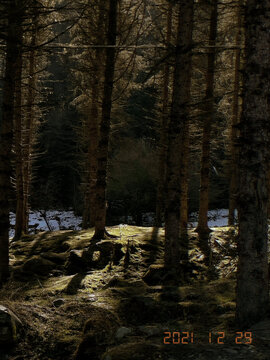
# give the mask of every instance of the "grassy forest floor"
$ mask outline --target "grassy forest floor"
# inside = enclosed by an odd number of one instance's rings
[[[204,266],[204,257],[198,246],[197,234],[193,230],[189,230],[190,244],[190,264],[186,265],[188,274],[179,279],[179,285],[175,286],[169,275],[165,274],[162,266],[164,229],[157,230],[149,227],[123,226],[113,226],[107,230],[117,237],[88,247],[94,231],[67,231],[45,232],[25,237],[21,240],[11,244],[11,254],[12,276],[10,281],[0,292],[0,304],[8,307],[19,317],[22,323],[16,346],[9,349],[8,359],[58,360],[79,359],[125,360],[156,359],[173,360],[182,359],[211,360],[248,359],[270,359],[270,322],[266,320],[252,328],[252,343],[248,345],[249,339],[236,339],[238,331],[234,324],[236,263],[236,236],[233,228],[224,227],[215,229],[211,234],[211,268]],[[178,342],[179,331],[183,344],[172,344],[172,335],[174,331],[174,342]],[[188,332],[189,338],[185,338],[183,332]],[[166,335],[169,344],[163,344]],[[211,343],[208,342],[211,331]],[[242,344],[235,344],[236,340]],[[193,332],[193,344],[191,338]]]

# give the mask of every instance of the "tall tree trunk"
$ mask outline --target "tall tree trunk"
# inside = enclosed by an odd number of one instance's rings
[[[28,76],[29,76],[27,93],[26,108],[24,123],[23,146],[23,232],[26,233],[28,232],[29,215],[29,199],[32,176],[32,157],[33,145],[35,138],[35,121],[34,106],[36,95],[35,86],[36,88],[36,52],[35,48],[37,41],[38,32],[37,28],[38,24],[38,16],[36,8],[35,10],[32,29],[32,36],[30,45],[29,62],[29,71]]]
[[[182,159],[181,176],[180,180],[181,182],[180,189],[181,187],[180,202],[180,234],[182,251],[181,252],[181,259],[188,260],[188,245],[189,247],[188,238],[187,228],[188,222],[188,194],[189,172],[189,167],[188,169],[189,163],[189,119],[187,119],[185,126],[183,130],[183,135],[184,137],[181,152],[182,150],[182,156],[181,154]]]
[[[236,308],[236,318],[240,329],[245,328],[265,318],[268,311],[269,297],[268,270],[268,257],[267,192],[267,161],[269,157],[269,117],[270,49],[270,0],[247,0],[245,7],[245,61],[243,73],[243,108],[241,117],[239,158],[238,162],[239,174],[239,193],[237,197],[239,225],[238,251],[239,257],[237,279]]]
[[[87,127],[88,133],[88,144],[87,158],[88,164],[87,181],[86,188],[87,186],[87,191],[84,196],[83,226],[82,224],[83,229],[89,228],[95,225],[95,203],[96,205],[95,196],[96,185],[97,169],[97,151],[99,134],[98,123],[99,123],[98,118],[99,111],[98,110],[98,103],[99,81],[99,77],[97,73],[94,76],[92,88],[91,105],[89,117],[89,123]]]
[[[237,30],[235,39],[235,43],[237,47],[235,51],[234,72],[234,88],[233,93],[232,116],[231,123],[230,146],[231,163],[230,168],[230,178],[229,201],[229,206],[228,225],[231,226],[235,224],[236,195],[237,193],[237,171],[238,173],[237,165],[238,149],[236,145],[237,138],[238,134],[237,125],[239,121],[239,100],[240,78],[240,73],[241,51],[240,47],[241,43],[242,13],[242,7],[244,1],[240,0],[238,7],[237,14]]]
[[[96,194],[96,198],[95,209],[96,213],[95,222],[95,230],[94,239],[102,239],[105,235],[106,213],[106,197],[107,175],[108,152],[111,118],[112,96],[115,65],[115,58],[116,48],[115,50],[117,31],[117,10],[118,0],[110,0],[109,5],[108,30],[107,33],[107,45],[111,45],[106,48],[106,59],[105,68],[104,85],[102,105],[102,111],[98,149],[98,164],[97,171]]]
[[[14,77],[20,56],[20,45],[18,40],[21,32],[21,12],[17,11],[17,5],[15,0],[10,0],[7,6],[8,10],[8,26],[7,30],[8,34],[7,44],[6,63],[3,91],[3,99],[2,118],[0,124],[0,208],[0,285],[7,280],[9,273],[9,213],[10,209],[9,204],[9,200],[11,185],[10,181],[11,175],[11,158],[13,131],[14,98],[15,88],[15,81]]]
[[[90,228],[90,186],[89,182],[90,174],[89,176],[90,170],[89,150],[90,146],[88,137],[89,135],[89,129],[91,118],[90,120],[91,108],[91,103],[86,109],[85,119],[82,124],[81,132],[82,154],[82,161],[81,166],[82,170],[81,175],[82,181],[81,186],[83,197],[83,202],[82,225],[82,229],[86,229]]]
[[[32,175],[32,153],[34,137],[34,122],[35,118],[33,105],[35,97],[35,91],[34,89],[36,84],[35,65],[35,53],[32,49],[30,53],[29,68],[29,78],[27,100],[27,105],[25,117],[25,130],[23,145],[23,190],[24,188],[23,197],[23,232],[28,233],[29,213],[29,197]]]
[[[180,233],[180,189],[181,181],[182,153],[181,148],[183,143],[184,131],[188,116],[188,104],[190,97],[191,62],[192,58],[192,41],[193,19],[193,0],[181,0],[178,18],[177,40],[173,80],[173,86],[172,103],[168,133],[169,143],[168,141],[167,175],[167,197],[165,223],[165,267],[172,268],[177,271],[179,264],[181,254]]]
[[[93,77],[91,88],[91,104],[89,112],[87,128],[88,135],[87,136],[88,145],[87,156],[87,170],[86,188],[87,190],[84,195],[84,199],[83,222],[82,227],[85,229],[95,226],[95,207],[96,201],[95,197],[96,193],[97,169],[97,153],[99,137],[99,108],[98,104],[100,92],[101,78],[102,77],[101,70],[103,48],[95,48],[95,56],[93,66],[94,69],[92,77]],[[98,6],[99,6],[98,22],[96,38],[96,44],[98,45],[104,42],[104,36],[100,32],[104,23],[104,7],[101,1]]]
[[[270,165],[268,160],[268,171],[267,175],[268,181],[268,220],[270,217]]]
[[[206,91],[205,98],[203,130],[201,163],[200,178],[199,214],[197,231],[202,238],[211,231],[208,226],[208,213],[209,191],[210,154],[211,127],[214,116],[214,82],[215,60],[216,53],[215,48],[217,32],[217,0],[211,0],[211,12],[209,36],[209,47],[207,58],[206,85]]]
[[[22,85],[21,81],[22,77],[22,54],[20,50],[17,65],[15,76],[15,97],[14,120],[14,139],[15,161],[15,168],[16,190],[16,211],[15,234],[15,239],[20,239],[23,231],[24,214],[23,211],[24,191],[23,186],[23,163],[22,140]],[[22,35],[20,33],[19,44],[22,40]]]
[[[164,66],[163,90],[162,101],[162,109],[160,129],[160,143],[159,154],[158,183],[157,187],[156,210],[156,217],[155,222],[157,227],[161,227],[162,223],[162,217],[164,210],[165,183],[166,177],[166,162],[167,158],[168,138],[168,131],[167,131],[169,111],[169,89],[170,71],[170,67],[169,62],[166,62]],[[168,2],[168,7],[166,37],[166,42],[167,50],[168,52],[171,39],[172,25],[172,3]]]

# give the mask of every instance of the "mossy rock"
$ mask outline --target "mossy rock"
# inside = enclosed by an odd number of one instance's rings
[[[180,268],[176,272],[166,268],[163,264],[156,264],[150,265],[147,271],[143,276],[143,280],[146,284],[150,286],[161,285],[173,285],[177,284],[179,285],[185,283],[189,275],[188,263],[183,263]]]
[[[68,258],[65,265],[66,273],[70,275],[71,274],[75,274],[80,272],[84,272],[88,270],[97,269],[102,269],[106,267],[110,263],[117,265],[124,255],[124,253],[122,250],[122,244],[114,241],[105,240],[94,244],[91,244],[89,248],[81,249],[83,250],[71,250]]]
[[[113,343],[116,331],[120,323],[118,317],[108,310],[98,307],[91,306],[89,309],[89,317],[86,321],[84,325],[83,334],[82,339],[75,354],[74,358],[77,360],[99,360],[102,353],[103,353],[107,346]]]
[[[87,263],[84,257],[83,256],[84,251],[82,250],[71,250],[65,264],[65,273],[68,275],[85,272],[87,269]]]
[[[111,279],[107,285],[105,285],[104,289],[111,289],[111,293],[114,294],[121,294],[125,297],[127,295],[133,296],[137,295],[141,295],[147,292],[148,288],[148,286],[141,280],[126,280],[119,277],[115,277]]]
[[[20,320],[11,310],[4,306],[0,305],[0,348],[7,347],[13,344],[17,341],[19,332],[22,328],[22,323]]]
[[[22,267],[22,271],[25,273],[30,274],[34,274],[42,276],[45,276],[49,274],[55,267],[55,263],[47,259],[45,259],[39,256],[33,256],[33,257],[26,261]]]
[[[81,272],[80,272],[78,273],[77,273],[72,277],[71,278],[67,285],[63,290],[63,292],[69,295],[73,295],[77,294],[79,288],[80,289],[82,286],[82,282],[85,276],[85,274]]]
[[[148,285],[152,286],[153,285],[158,285],[163,283],[167,272],[164,266],[157,264],[159,265],[154,264],[156,265],[151,265],[143,277],[143,281]]]
[[[63,265],[65,262],[68,256],[68,254],[66,253],[61,253],[49,252],[45,252],[47,253],[42,253],[39,255],[43,258],[51,261],[58,265]]]
[[[91,263],[92,268],[101,269],[110,263],[115,264],[113,265],[118,265],[121,260],[125,254],[122,250],[122,243],[115,240],[103,240],[95,244],[91,244],[87,252],[84,253],[84,258]]]

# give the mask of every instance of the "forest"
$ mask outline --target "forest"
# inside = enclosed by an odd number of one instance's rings
[[[1,0],[0,5],[0,360],[157,360],[199,359],[204,360],[270,360],[270,327],[268,241],[270,205],[269,139],[270,135],[270,0]]]

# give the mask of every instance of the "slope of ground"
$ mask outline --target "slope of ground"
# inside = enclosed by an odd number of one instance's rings
[[[270,326],[267,322],[252,329],[252,334],[239,332],[234,323],[236,254],[235,233],[233,228],[216,228],[211,234],[210,267],[204,265],[204,256],[199,246],[196,233],[190,229],[190,264],[183,263],[183,273],[179,275],[178,285],[162,268],[164,229],[127,226],[113,226],[107,230],[117,237],[94,244],[90,241],[94,231],[68,231],[46,232],[24,237],[21,241],[11,243],[11,260],[12,276],[10,281],[0,292],[0,304],[8,307],[20,318],[23,324],[17,343],[5,350],[9,353],[7,359],[34,359],[38,360],[79,359],[127,360],[132,359],[162,359],[166,360],[189,359],[253,359],[270,359],[269,338]]]

